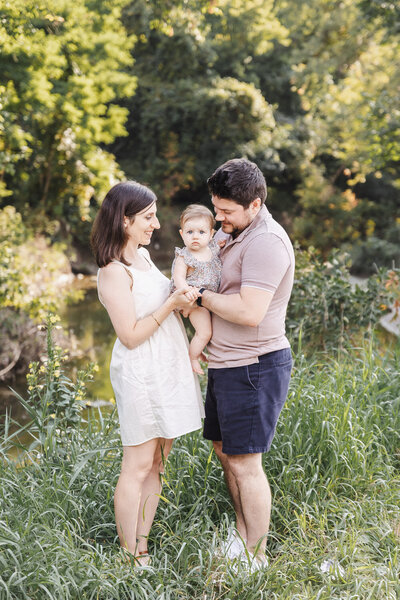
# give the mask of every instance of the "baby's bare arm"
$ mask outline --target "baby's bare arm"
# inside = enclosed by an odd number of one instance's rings
[[[187,275],[188,267],[185,263],[183,257],[179,256],[175,259],[174,269],[172,275],[173,280],[176,288],[188,288],[191,287],[187,284],[186,279]]]

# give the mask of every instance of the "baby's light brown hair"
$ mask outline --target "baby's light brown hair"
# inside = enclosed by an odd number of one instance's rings
[[[215,219],[211,211],[205,206],[198,204],[191,204],[183,211],[180,217],[180,224],[181,230],[189,219],[202,217],[208,219],[210,227],[211,230],[215,228]]]

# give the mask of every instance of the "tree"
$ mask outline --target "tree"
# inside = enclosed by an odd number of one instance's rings
[[[135,78],[125,71],[133,62],[129,51],[135,39],[127,35],[119,19],[124,0],[107,1],[91,0],[50,0],[40,3],[29,0],[15,0],[2,3],[0,14],[0,193],[9,202],[11,196],[15,207],[34,218],[38,227],[44,227],[42,220],[43,216],[77,228],[80,222],[89,218],[90,203],[121,173],[111,154],[103,149],[103,145],[112,142],[115,137],[125,135],[124,122],[128,112],[116,103],[117,99],[134,93]]]
[[[365,239],[377,232],[379,236],[385,236],[388,228],[393,228],[393,216],[399,215],[400,201],[397,189],[400,182],[399,164],[400,152],[399,133],[400,127],[400,114],[398,103],[400,76],[396,58],[400,50],[391,11],[387,12],[382,3],[376,2],[367,7],[365,2],[314,0],[307,3],[291,1],[282,4],[278,16],[290,32],[291,44],[287,60],[291,67],[291,90],[300,98],[301,106],[290,127],[289,139],[295,141],[295,153],[289,153],[286,172],[295,173],[297,180],[295,193],[299,200],[294,226],[295,235],[300,241],[318,246],[326,252],[334,246]],[[303,138],[300,145],[297,141],[302,130]]]
[[[281,168],[278,150],[281,134],[276,125],[272,108],[257,88],[257,74],[251,70],[251,54],[267,53],[273,45],[271,40],[277,38],[284,40],[286,33],[274,16],[273,1],[256,0],[217,3],[211,0],[194,0],[187,2],[147,2],[136,0],[124,11],[124,21],[129,33],[138,37],[133,53],[135,61],[132,72],[138,79],[137,94],[123,105],[129,108],[128,137],[118,141],[111,147],[128,175],[145,181],[169,200],[179,191],[203,188],[206,179],[219,163],[233,157],[243,155],[257,160],[264,169],[276,172]]]

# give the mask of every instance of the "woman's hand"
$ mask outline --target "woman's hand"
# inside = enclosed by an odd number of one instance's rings
[[[169,298],[173,305],[173,309],[181,310],[192,306],[199,295],[197,288],[191,287],[190,288],[184,287],[185,288],[180,288],[174,291]]]

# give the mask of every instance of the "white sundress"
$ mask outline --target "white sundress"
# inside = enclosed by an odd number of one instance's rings
[[[172,439],[200,428],[204,411],[200,388],[197,376],[193,373],[189,358],[187,336],[179,314],[173,312],[164,320],[151,337],[133,349],[128,349],[117,339],[113,348],[110,369],[110,376],[117,404],[122,444],[126,446],[137,445],[158,437]],[[137,251],[148,261],[150,269],[144,271],[127,265],[123,265],[133,276],[132,296],[137,319],[141,319],[149,315],[162,305],[169,296],[169,279],[161,273],[151,261],[148,251],[143,247]]]

